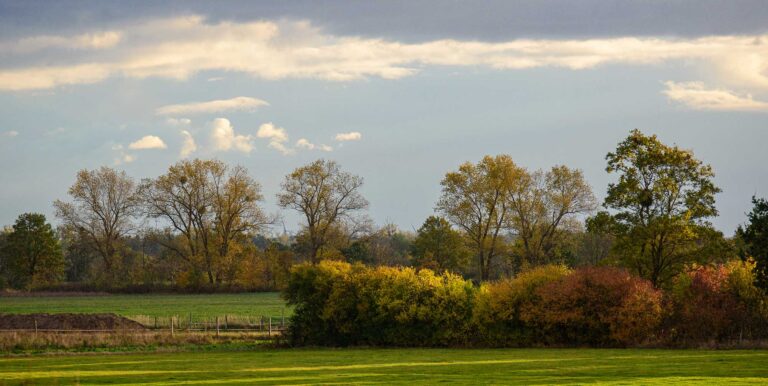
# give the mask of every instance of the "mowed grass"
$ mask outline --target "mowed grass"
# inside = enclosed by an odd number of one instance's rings
[[[155,294],[121,295],[17,297],[0,297],[0,312],[5,313],[114,313],[125,316],[145,315],[162,317],[177,316],[186,316],[191,314],[195,317],[220,316],[224,315],[265,316],[280,317],[284,312],[286,317],[290,315],[291,311],[277,293],[245,293],[241,294]]]
[[[596,383],[621,384],[668,384],[672,383],[695,384],[765,384],[768,380],[768,351],[639,350],[553,349],[496,349],[492,350],[448,349],[287,349],[283,350],[260,350],[248,352],[216,352],[23,357],[0,359],[0,384],[123,384],[186,385],[209,384],[424,384],[445,383],[468,384],[573,384]]]

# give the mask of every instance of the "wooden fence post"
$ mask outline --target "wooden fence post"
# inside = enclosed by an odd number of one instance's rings
[[[172,316],[170,320],[170,327],[171,335],[173,338],[174,334],[174,317]]]
[[[272,332],[272,318],[270,315],[269,320],[269,327],[268,336],[271,336]]]
[[[193,314],[189,313],[188,324],[188,331],[191,331],[192,323],[192,315]]]
[[[34,320],[35,336],[36,337],[37,337],[38,329],[38,324],[35,318]]]
[[[219,337],[220,331],[219,318],[217,315],[216,320],[216,336]]]

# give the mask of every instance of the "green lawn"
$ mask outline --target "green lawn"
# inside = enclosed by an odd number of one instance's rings
[[[450,350],[444,349],[342,349],[298,350],[260,350],[248,352],[213,352],[112,355],[43,356],[0,359],[0,384],[163,384],[320,384],[343,383],[418,384],[447,382],[465,384],[515,384],[585,383],[642,384],[696,383],[703,384],[745,383],[762,384],[768,383],[768,351],[635,350],[549,349]]]
[[[248,293],[243,294],[168,295],[164,294],[136,295],[72,296],[22,297],[0,297],[0,312],[9,313],[114,313],[125,316],[145,315],[162,317],[175,315],[186,316],[191,313],[196,317],[231,315],[256,316],[272,316],[279,317],[283,311],[287,317],[291,313],[277,293]]]

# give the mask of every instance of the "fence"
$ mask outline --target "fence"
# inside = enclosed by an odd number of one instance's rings
[[[256,336],[263,335],[270,337],[279,335],[288,328],[287,320],[283,314],[279,317],[231,315],[195,317],[191,313],[183,317],[178,315],[164,317],[143,315],[127,316],[126,318],[141,324],[144,328],[133,329],[129,328],[109,329],[52,329],[38,328],[37,320],[34,321],[34,328],[14,328],[4,329],[0,328],[0,332],[64,333],[142,333],[168,331],[171,335],[182,332],[220,334],[229,332],[236,333],[252,333]]]
[[[288,327],[287,320],[285,316],[278,317],[233,315],[213,316],[195,317],[191,313],[185,316],[181,316],[177,315],[165,317],[141,315],[129,316],[128,318],[137,322],[143,325],[147,328],[155,330],[162,329],[166,329],[178,331],[215,331],[219,332],[223,331],[242,332],[265,332],[269,334],[280,333]]]

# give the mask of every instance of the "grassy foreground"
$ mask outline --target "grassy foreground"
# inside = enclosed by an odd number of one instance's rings
[[[125,316],[145,315],[163,317],[178,315],[184,316],[190,313],[197,317],[227,315],[272,316],[279,317],[283,311],[287,317],[291,313],[278,293],[244,293],[242,294],[148,294],[126,295],[66,296],[25,296],[21,297],[9,296],[0,297],[0,312],[11,313],[114,313]]]
[[[763,384],[768,382],[768,351],[636,350],[546,349],[451,350],[447,349],[315,349],[311,350],[261,350],[246,352],[216,352],[20,357],[0,359],[0,384],[193,384],[319,384],[342,383],[420,384],[443,382],[466,384],[488,384],[605,383],[642,384],[695,383],[705,384],[746,383]]]

